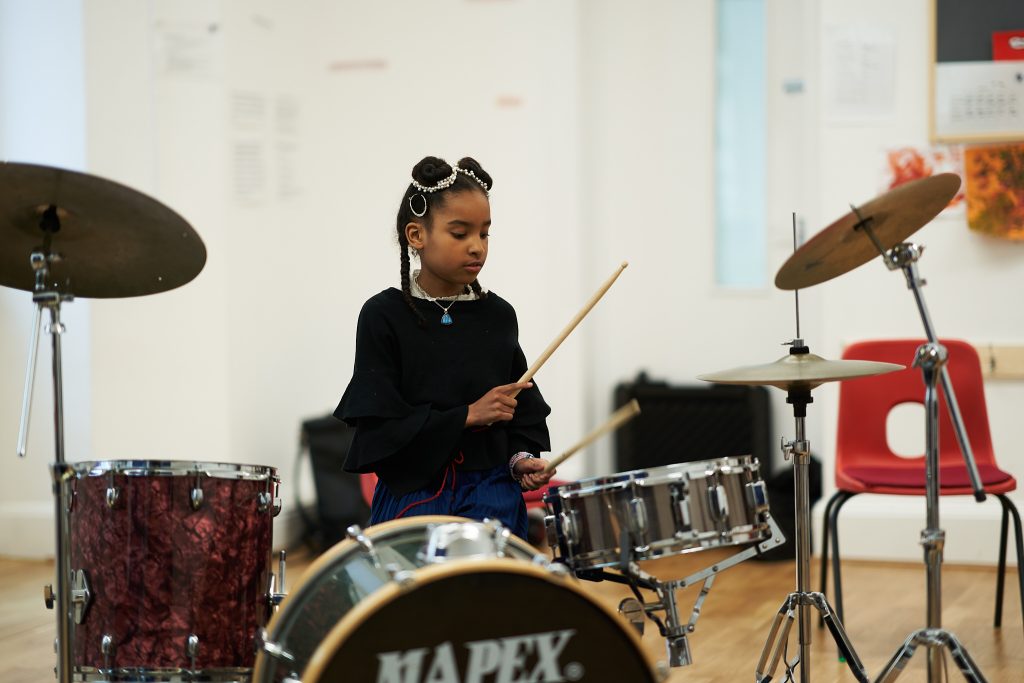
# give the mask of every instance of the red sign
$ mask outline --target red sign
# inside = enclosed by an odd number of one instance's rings
[[[1024,29],[1013,31],[1005,31],[993,32],[992,37],[993,60],[997,61],[1014,60],[1024,60]]]

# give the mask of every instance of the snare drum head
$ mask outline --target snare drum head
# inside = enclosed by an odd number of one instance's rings
[[[412,571],[426,564],[423,552],[434,529],[445,529],[450,539],[452,525],[463,525],[469,531],[478,531],[486,525],[469,519],[450,516],[417,516],[383,523],[363,529],[363,535],[372,543],[377,556],[377,563],[359,542],[351,539],[343,540],[331,548],[310,565],[296,585],[288,588],[288,595],[267,627],[267,640],[286,650],[294,660],[290,662],[261,653],[257,655],[253,680],[259,683],[275,683],[293,673],[301,675],[313,653],[337,622],[365,598],[392,582],[387,565],[396,565],[403,570]],[[540,552],[517,537],[509,535],[505,555],[527,561]],[[474,545],[473,553],[479,555],[479,546]]]
[[[390,682],[461,681],[534,681],[542,683],[561,681],[609,681],[652,682],[657,680],[634,634],[615,614],[585,594],[572,580],[534,564],[508,558],[428,566],[417,571],[407,583],[391,583],[360,604],[335,626],[313,656],[302,679],[306,683],[345,681]]]

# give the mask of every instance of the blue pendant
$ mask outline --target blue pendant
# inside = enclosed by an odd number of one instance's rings
[[[446,326],[448,325],[452,325],[453,321],[450,315],[446,311],[441,318],[441,324]]]

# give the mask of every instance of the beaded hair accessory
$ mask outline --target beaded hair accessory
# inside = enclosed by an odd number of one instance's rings
[[[427,186],[420,184],[414,177],[412,180],[412,185],[421,192],[427,193],[431,193],[446,189],[456,182],[458,169],[456,165],[450,175],[432,186]]]
[[[489,197],[489,186],[470,169],[464,169],[456,165],[454,168],[454,173],[461,173],[468,176],[478,183],[482,188],[487,196]]]
[[[489,189],[488,184],[481,179],[471,169],[464,169],[455,164],[451,174],[432,186],[426,186],[420,183],[414,177],[410,183],[420,193],[412,195],[408,198],[408,202],[410,210],[415,216],[421,218],[426,215],[428,207],[428,203],[426,198],[423,193],[429,194],[446,189],[455,183],[459,172],[471,178],[481,186],[484,191],[486,196],[489,197]],[[422,204],[422,211],[417,211],[412,201],[418,197]]]

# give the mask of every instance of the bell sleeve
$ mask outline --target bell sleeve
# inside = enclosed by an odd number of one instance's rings
[[[410,476],[419,473],[427,477],[442,470],[457,452],[467,415],[467,405],[444,410],[435,409],[430,403],[412,405],[405,400],[399,388],[401,367],[399,346],[393,329],[384,315],[368,304],[361,310],[357,326],[355,362],[353,376],[334,415],[357,429],[344,466],[346,472],[403,471]]]

